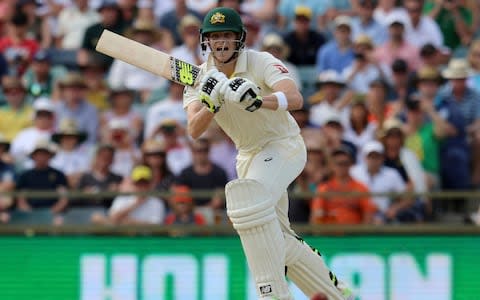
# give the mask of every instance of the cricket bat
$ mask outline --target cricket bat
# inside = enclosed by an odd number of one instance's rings
[[[105,29],[101,35],[96,46],[96,51],[120,60],[160,76],[177,83],[188,86],[195,86],[200,70],[198,66],[188,63],[163,52],[122,36],[111,31]]]

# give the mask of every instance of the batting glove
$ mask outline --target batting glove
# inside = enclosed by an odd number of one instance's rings
[[[243,78],[235,77],[230,79],[227,86],[224,97],[228,100],[233,102],[240,103],[244,105],[246,110],[252,112],[260,108],[263,102],[260,95],[260,91],[256,84],[250,80]]]
[[[225,74],[221,72],[216,69],[212,69],[204,75],[201,81],[199,86],[200,90],[200,99],[203,104],[213,113],[218,112],[221,106],[224,102],[224,94],[228,83],[228,79]]]

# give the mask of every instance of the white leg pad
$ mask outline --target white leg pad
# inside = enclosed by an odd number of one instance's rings
[[[287,277],[291,279],[297,286],[301,290],[310,298],[317,293],[321,292],[325,293],[329,300],[343,300],[345,299],[340,290],[341,283],[337,279],[335,275],[328,269],[319,253],[304,242],[291,235],[285,235],[287,252],[286,257],[287,273]]]
[[[275,212],[275,205],[269,193],[259,182],[249,179],[238,179],[228,183],[226,187],[226,195],[227,213],[234,227],[239,234],[248,264],[256,284],[256,288],[259,299],[271,299],[288,300],[292,299],[285,276],[285,242],[283,234]]]

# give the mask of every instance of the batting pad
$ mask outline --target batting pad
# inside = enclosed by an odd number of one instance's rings
[[[292,299],[288,287],[285,277],[285,242],[283,234],[274,209],[274,204],[269,193],[259,182],[249,179],[238,179],[228,183],[226,187],[226,195],[227,213],[234,227],[239,234],[248,264],[256,284],[258,299],[275,299],[288,300]]]
[[[317,293],[321,292],[325,293],[329,300],[343,300],[345,299],[340,290],[340,283],[335,276],[326,266],[318,251],[313,249],[302,240],[290,235],[286,235],[285,238],[287,252],[286,257],[287,277],[293,281],[297,286],[301,290],[310,298]]]

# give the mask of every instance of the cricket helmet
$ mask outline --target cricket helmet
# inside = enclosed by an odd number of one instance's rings
[[[209,33],[216,32],[230,31],[239,34],[240,38],[239,39],[240,42],[238,48],[240,49],[244,47],[245,38],[246,30],[239,14],[234,10],[230,8],[224,7],[218,7],[209,11],[204,18],[200,31],[202,47],[206,47],[204,43],[205,39],[205,35]]]

